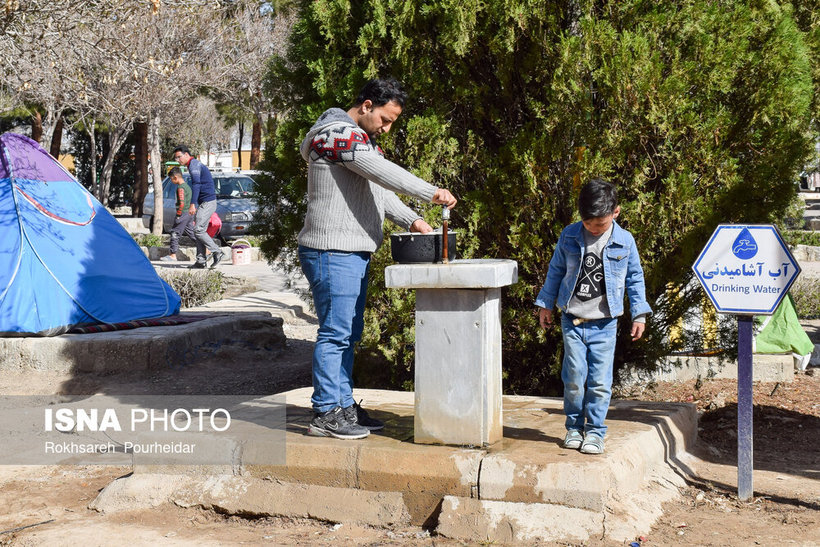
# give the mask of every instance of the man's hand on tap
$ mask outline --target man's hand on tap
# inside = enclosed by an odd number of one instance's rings
[[[453,208],[457,202],[457,199],[453,196],[451,192],[442,188],[436,190],[432,199],[432,203],[446,206],[448,210]],[[410,225],[410,231],[425,234],[433,231],[432,227],[422,219],[419,218]]]
[[[448,209],[452,209],[457,203],[457,199],[452,195],[450,191],[439,187],[436,191],[432,199],[432,203],[442,205],[446,205]]]

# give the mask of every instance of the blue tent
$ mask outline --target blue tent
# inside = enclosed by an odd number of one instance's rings
[[[51,156],[35,142],[24,136],[7,133],[0,136],[0,335],[56,335],[78,324],[118,323],[141,319],[157,318],[178,313],[181,299],[157,274],[134,240],[109,212]]]

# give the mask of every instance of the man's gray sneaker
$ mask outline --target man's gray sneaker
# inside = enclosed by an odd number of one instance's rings
[[[307,434],[312,436],[327,437],[333,437],[341,439],[361,439],[369,436],[369,430],[355,423],[350,423],[346,418],[345,413],[341,407],[337,407],[324,413],[315,413],[313,420],[310,422]]]
[[[351,406],[343,409],[346,418],[349,423],[357,424],[366,428],[371,431],[377,431],[384,428],[384,423],[369,416],[368,412],[361,407],[361,400],[358,404],[354,402]]]
[[[217,251],[212,254],[212,255],[213,262],[209,269],[214,269],[220,262],[223,258],[225,253],[221,251]]]

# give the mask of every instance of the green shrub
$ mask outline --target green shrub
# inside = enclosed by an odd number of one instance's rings
[[[225,286],[223,274],[214,270],[204,270],[194,271],[160,268],[157,273],[181,296],[181,307],[188,308],[203,305],[220,299],[225,291]]]
[[[261,236],[247,235],[243,238],[247,240],[251,247],[260,247],[262,240]]]
[[[816,319],[820,318],[820,279],[811,277],[801,277],[790,287],[790,293],[793,297],[797,314],[800,319]]]
[[[146,247],[158,247],[163,246],[163,240],[162,236],[153,234],[132,234],[133,239],[134,238],[138,245]]]
[[[784,240],[789,246],[793,247],[797,245],[820,246],[820,232],[816,231],[794,230],[788,230],[790,231],[781,232]]]
[[[694,298],[662,299],[669,287],[688,287],[692,264],[718,223],[770,223],[782,217],[795,195],[793,180],[811,150],[811,115],[814,108],[812,69],[820,66],[810,50],[818,42],[811,8],[777,2],[691,0],[686,2],[630,0],[537,2],[529,0],[424,0],[300,1],[288,57],[275,63],[269,79],[274,96],[282,97],[262,168],[271,174],[258,184],[260,209],[257,218],[265,234],[262,249],[268,257],[293,257],[306,206],[306,166],[298,151],[300,141],[323,110],[333,106],[346,107],[367,78],[394,74],[411,92],[404,114],[380,143],[387,156],[435,185],[451,189],[460,200],[450,224],[461,232],[459,245],[465,257],[513,258],[519,264],[519,283],[503,290],[503,343],[506,392],[550,393],[560,385],[561,338],[557,328],[544,333],[538,326],[533,303],[562,227],[574,221],[579,184],[593,177],[603,177],[617,184],[623,212],[617,221],[635,235],[645,270],[648,298],[656,311],[644,340],[630,342],[627,321],[621,321],[616,364],[652,368],[668,350],[666,329],[687,312]],[[384,289],[382,274],[390,255],[385,247],[374,256],[364,336],[357,359],[357,371],[380,371],[379,380],[395,387],[410,385],[413,359],[413,292]],[[437,208],[421,204],[420,211],[431,221]]]

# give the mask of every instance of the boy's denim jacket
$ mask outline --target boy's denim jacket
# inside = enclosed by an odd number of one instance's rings
[[[617,317],[623,314],[624,291],[628,294],[632,318],[653,312],[646,301],[644,277],[636,244],[632,235],[614,222],[611,238],[602,252],[606,291],[606,299],[609,307],[610,317]],[[562,232],[552,257],[545,282],[536,299],[535,305],[551,310],[555,305],[565,311],[577,282],[581,269],[581,260],[585,252],[585,246],[582,222],[577,222],[566,227]]]

